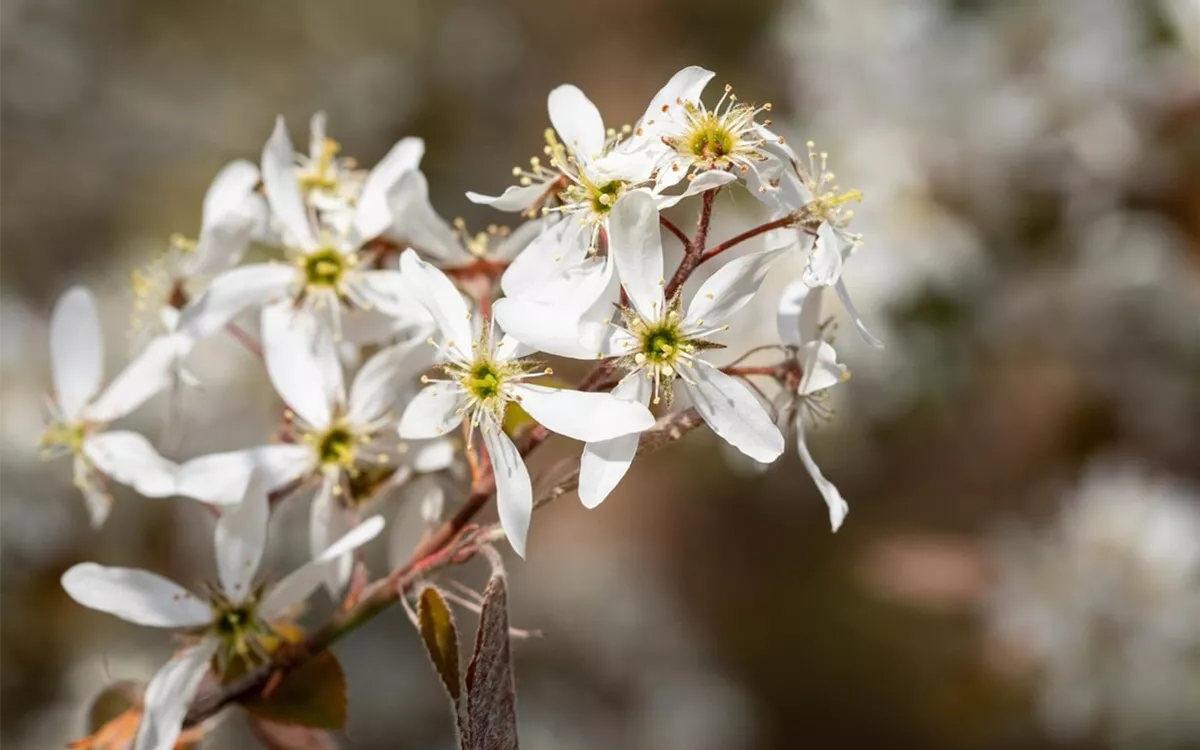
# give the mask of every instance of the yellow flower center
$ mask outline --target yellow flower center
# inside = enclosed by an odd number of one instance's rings
[[[336,289],[340,284],[347,269],[352,259],[333,248],[323,248],[304,257],[303,264],[306,286],[311,286]]]
[[[353,433],[344,426],[334,426],[316,436],[314,441],[320,464],[328,467],[332,466],[348,469],[353,468],[355,461],[358,441]]]

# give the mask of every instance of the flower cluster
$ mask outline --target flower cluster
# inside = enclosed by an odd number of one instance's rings
[[[799,455],[825,498],[835,530],[846,515],[847,503],[813,463],[804,439],[806,421],[827,417],[826,391],[846,378],[819,307],[824,287],[833,287],[866,340],[878,345],[855,313],[840,274],[859,243],[847,205],[862,195],[835,187],[823,153],[802,158],[760,118],[771,106],[743,103],[727,85],[714,103],[701,98],[714,73],[689,66],[660,89],[635,125],[608,129],[596,107],[576,86],[563,85],[550,92],[545,147],[497,198],[468,192],[468,199],[520,215],[521,226],[470,234],[461,220],[447,222],[431,207],[420,139],[404,138],[369,172],[341,155],[321,113],[312,119],[309,153],[297,155],[282,117],[264,146],[260,166],[237,160],[219,173],[204,201],[199,238],[173,237],[166,255],[134,274],[137,353],[103,391],[103,348],[95,306],[85,289],[71,289],[55,308],[50,334],[54,381],[53,417],[43,440],[47,452],[73,455],[75,477],[97,526],[112,504],[104,485],[113,480],[149,497],[181,496],[203,502],[217,514],[216,549],[221,584],[202,597],[146,572],[81,564],[64,575],[64,587],[78,602],[142,624],[181,629],[188,644],[150,683],[137,748],[172,748],[192,697],[207,671],[264,663],[280,620],[322,583],[336,598],[352,579],[352,551],[380,533],[382,518],[362,522],[364,507],[420,473],[470,474],[471,497],[495,494],[502,532],[523,557],[535,502],[525,457],[553,432],[583,442],[577,490],[586,507],[600,504],[625,475],[659,412],[681,408],[679,393],[722,441],[761,465],[775,461],[785,450],[784,430],[795,434]],[[257,354],[284,404],[277,439],[251,449],[200,456],[180,463],[167,459],[142,435],[107,427],[162,391],[173,399],[200,380],[187,367],[196,341],[231,334]],[[805,270],[778,299],[780,340],[767,348],[780,358],[770,366],[717,365],[709,356],[738,344],[728,333],[730,318],[759,295],[766,274],[791,255]],[[254,584],[271,504],[311,492],[310,563],[270,588]],[[707,246],[715,195],[743,188],[763,203],[770,220],[726,242]],[[539,354],[600,362],[573,389],[554,379]],[[661,212],[690,199],[700,207],[699,229],[690,239]],[[679,267],[668,273],[662,243],[664,227],[685,245]],[[767,247],[729,260],[724,251],[761,234]],[[693,291],[684,285],[702,263],[721,266]],[[251,245],[269,247],[268,259],[241,263]],[[241,325],[250,313],[258,317],[259,343]],[[424,519],[437,524],[441,493]],[[532,421],[510,419],[518,408]]]

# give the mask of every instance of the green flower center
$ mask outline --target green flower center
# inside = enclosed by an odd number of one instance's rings
[[[711,161],[721,159],[735,152],[737,139],[727,126],[717,117],[711,113],[700,118],[692,130],[688,133],[683,150],[687,153],[700,159]]]
[[[485,361],[474,363],[461,380],[463,386],[473,398],[482,401],[488,401],[499,395],[503,377],[493,363]]]
[[[602,185],[592,187],[590,191],[590,202],[592,211],[597,214],[608,214],[625,188],[624,181],[615,180]]]
[[[320,463],[326,466],[334,465],[346,467],[352,466],[354,462],[357,442],[354,435],[344,427],[333,427],[320,436],[317,445],[317,451]]]
[[[340,284],[347,265],[347,260],[343,254],[332,248],[323,248],[305,257],[303,269],[307,286],[313,286],[335,288]]]
[[[663,325],[647,330],[642,336],[642,351],[647,361],[653,364],[668,364],[674,361],[680,349],[681,337],[677,328],[667,325]]]
[[[212,626],[215,633],[224,639],[234,640],[245,634],[248,630],[252,629],[255,623],[255,612],[253,606],[248,604],[244,604],[231,607],[217,612]]]
[[[39,442],[40,447],[45,451],[60,455],[54,449],[63,449],[72,454],[79,454],[88,431],[87,425],[83,422],[67,423],[53,421],[48,424]]]

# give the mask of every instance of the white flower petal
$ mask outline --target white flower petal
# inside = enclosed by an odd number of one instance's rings
[[[328,426],[342,386],[340,365],[328,337],[317,331],[312,317],[299,313],[288,304],[266,306],[262,313],[262,345],[265,364],[270,380],[285,403],[310,426],[321,429]]]
[[[720,268],[702,284],[688,305],[685,317],[685,325],[706,327],[727,319],[749,302],[758,291],[769,268],[782,255],[778,251],[766,250],[739,257]]]
[[[356,208],[353,223],[358,236],[364,240],[372,239],[384,233],[393,226],[394,218],[393,209],[389,202],[389,193],[404,175],[417,169],[424,154],[425,147],[423,139],[410,137],[398,141],[369,173],[363,185]]]
[[[435,351],[426,341],[414,339],[381,349],[360,368],[351,385],[347,417],[353,424],[364,425],[380,418],[394,405],[398,388],[402,385],[407,385],[432,365]]]
[[[154,395],[172,385],[181,360],[190,352],[194,342],[191,338],[180,334],[168,334],[153,339],[112,381],[99,397],[83,410],[87,419],[102,422],[109,422],[132,412]]]
[[[657,320],[665,306],[663,291],[664,278],[663,257],[658,210],[652,195],[645,191],[634,191],[620,198],[609,215],[610,254],[616,262],[617,274],[632,303],[642,317],[649,320]]]
[[[384,528],[384,519],[380,516],[373,516],[357,526],[315,558],[286,577],[268,591],[260,604],[259,613],[264,619],[271,620],[284,614],[293,606],[304,600],[329,577],[331,570],[335,570],[342,557],[375,538]]]
[[[656,203],[660,211],[674,206],[685,199],[733,182],[737,182],[737,177],[734,173],[721,170],[707,170],[688,182],[686,190],[679,195],[661,196],[656,197]],[[659,183],[660,188],[664,185]],[[684,169],[681,165],[680,170]]]
[[[806,283],[812,286],[826,286],[835,284],[840,278],[842,270],[842,255],[839,241],[829,224],[825,222],[818,230],[818,235],[809,254],[802,276]]]
[[[551,187],[551,181],[545,181],[522,186],[510,186],[499,196],[489,196],[474,192],[467,192],[466,196],[472,203],[488,205],[501,211],[520,212],[526,211],[536,204]]]
[[[217,522],[214,535],[215,556],[222,588],[232,602],[243,602],[251,592],[253,581],[265,549],[270,510],[264,478],[257,474],[253,474],[246,489],[244,499],[223,512]]]
[[[76,286],[70,289],[58,299],[52,315],[49,334],[52,376],[57,403],[67,421],[74,421],[86,405],[98,392],[103,381],[104,345],[95,303],[88,289]]]
[[[429,192],[426,177],[416,169],[403,175],[387,194],[388,205],[394,219],[387,234],[403,246],[410,246],[429,256],[446,263],[461,263],[472,259],[450,226],[434,209],[429,199]]]
[[[452,382],[439,381],[429,383],[410,401],[400,418],[398,426],[398,433],[401,439],[416,439],[440,437],[459,425],[463,418],[460,410],[464,405],[458,386]]]
[[[416,297],[433,317],[441,331],[448,349],[455,350],[469,360],[473,338],[471,328],[471,316],[463,296],[441,270],[420,259],[414,250],[406,250],[401,257],[401,270],[408,286]]]
[[[599,356],[596,350],[589,351],[581,342],[582,337],[578,318],[563,314],[561,309],[550,303],[533,300],[502,298],[493,304],[493,313],[496,323],[514,338],[538,351],[576,359],[594,359]]]
[[[402,328],[436,328],[434,319],[409,288],[402,273],[395,269],[381,269],[362,272],[358,278],[357,290],[373,308],[366,311],[356,311],[349,316],[343,316],[343,334],[349,341],[356,325],[361,333],[371,327],[372,318],[380,318],[386,322],[385,333],[380,339],[389,338]]]
[[[797,414],[794,423],[797,440],[797,448],[799,456],[828,506],[832,530],[836,532],[842,524],[848,512],[848,504],[844,499],[835,485],[825,478],[813,459],[806,444],[805,429],[801,415]]]
[[[179,319],[178,332],[199,339],[215,334],[240,313],[250,307],[263,305],[287,295],[293,284],[299,280],[298,270],[290,264],[276,263],[261,263],[231,269],[215,277],[202,295],[184,308]]]
[[[104,485],[104,478],[88,462],[82,455],[76,455],[73,461],[73,477],[75,485],[80,489],[93,528],[101,528],[112,509],[113,499]]]
[[[231,162],[221,169],[211,184],[204,198],[201,228],[196,248],[186,264],[189,274],[208,274],[223,270],[238,262],[248,247],[254,231],[263,221],[267,213],[265,203],[255,189],[261,177],[258,167],[249,161],[239,159]]]
[[[655,419],[646,406],[635,401],[619,398],[610,393],[592,393],[523,383],[511,386],[512,393],[516,395],[521,406],[532,418],[553,432],[583,441],[599,441],[643,431],[653,426]]]
[[[567,273],[586,260],[591,229],[578,222],[566,220],[547,227],[512,262],[501,278],[501,287],[507,297],[557,302],[558,292]]]
[[[515,552],[524,559],[529,525],[531,520],[533,501],[531,480],[526,466],[516,447],[511,440],[502,430],[492,429],[483,431],[483,438],[493,467],[496,485],[498,511],[502,527]]]
[[[132,487],[146,497],[168,497],[176,494],[178,465],[160,455],[143,435],[129,431],[113,431],[90,434],[83,442],[83,451],[89,462],[105,475],[120,483]]]
[[[788,284],[781,294],[777,312],[777,328],[782,343],[786,345],[797,346],[816,339],[820,323],[820,308],[823,295],[823,287],[812,288],[801,279],[796,279]]]
[[[699,66],[689,66],[676,73],[655,95],[652,99],[639,123],[644,128],[648,121],[659,119],[663,116],[663,106],[675,106],[677,101],[690,102],[698,101],[703,90],[716,74]]]
[[[854,306],[843,279],[838,279],[835,288],[843,306],[863,340],[871,346],[877,348],[884,348],[883,342],[872,334],[866,327],[860,315]]]
[[[595,508],[607,497],[625,475],[634,460],[640,439],[640,434],[636,433],[611,439],[587,443],[582,453],[578,492],[581,502],[588,508]],[[638,403],[644,406],[649,404],[652,387],[651,381],[638,372],[625,376],[611,392],[614,397]]]
[[[604,149],[605,131],[601,114],[597,108],[580,89],[572,85],[567,84],[558,86],[549,93],[547,106],[550,120],[562,141],[581,164],[585,164],[601,155]]]
[[[545,224],[541,218],[524,222],[511,231],[507,236],[495,242],[495,246],[491,248],[489,255],[498,260],[512,260],[525,250],[545,229]]]
[[[313,559],[318,559],[324,551],[355,526],[352,513],[339,506],[334,497],[334,489],[339,486],[340,476],[335,472],[327,472],[323,478],[321,487],[311,504],[309,534],[310,554]],[[350,554],[339,556],[335,564],[325,566],[326,576],[324,583],[331,596],[336,599],[349,581],[353,566],[353,560]]]
[[[784,438],[760,402],[746,386],[714,367],[701,363],[689,369],[687,374],[694,384],[685,382],[685,387],[699,413],[717,435],[750,457],[763,463],[773,462],[784,450]]]
[[[137,569],[101,566],[95,563],[88,562],[75,565],[64,573],[61,580],[64,590],[77,602],[92,609],[114,615],[124,620],[149,627],[178,628],[194,627],[209,623],[213,616],[209,606],[194,594],[175,583],[154,573]]]
[[[807,395],[833,387],[842,382],[848,369],[838,362],[836,352],[832,346],[822,341],[810,341],[803,345],[799,352],[799,358],[803,366],[804,373],[798,389],[799,395]]]
[[[447,439],[431,439],[408,445],[409,449],[404,455],[402,460],[416,472],[425,473],[437,472],[452,466],[459,452],[454,441]]]
[[[216,638],[206,638],[199,643],[178,653],[157,672],[148,684],[144,698],[143,714],[134,746],[139,750],[174,750],[182,729],[182,725],[192,700],[209,669],[210,663],[220,644]]]
[[[285,239],[294,246],[306,251],[318,248],[318,242],[312,228],[294,167],[294,152],[283,117],[279,116],[272,134],[265,146],[262,157],[262,177],[267,200],[274,215],[282,225]]]
[[[429,530],[440,521],[445,503],[445,492],[436,482],[426,481],[420,490],[405,499],[401,508],[391,521],[388,545],[388,555],[389,565],[394,569],[406,563],[409,558]]]
[[[266,492],[274,491],[303,476],[315,468],[316,457],[312,447],[302,444],[275,444],[243,450],[205,455],[186,462],[179,467],[177,474],[177,494],[216,505],[228,505],[242,502],[252,474],[257,471]]]

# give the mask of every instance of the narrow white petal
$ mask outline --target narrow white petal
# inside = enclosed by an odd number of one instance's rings
[[[661,119],[663,106],[676,106],[677,101],[690,102],[698,101],[703,90],[716,73],[697,66],[689,66],[679,71],[655,94],[639,123],[644,126],[650,120]]]
[[[327,114],[324,110],[319,110],[310,117],[309,130],[309,158],[315,162],[322,156],[327,138]]]
[[[275,444],[244,450],[204,455],[186,462],[180,466],[177,475],[177,494],[216,505],[229,505],[242,502],[252,473],[257,471],[267,492],[273,491],[305,475],[315,467],[316,457],[312,448],[302,444]]]
[[[495,258],[501,260],[512,260],[525,250],[534,239],[541,235],[545,228],[545,223],[541,218],[524,222],[511,231],[509,235],[495,243],[490,253]]]
[[[323,478],[321,488],[313,500],[310,511],[309,541],[311,558],[316,559],[321,557],[322,553],[354,526],[354,519],[352,514],[338,504],[334,496],[334,489],[339,485],[340,477],[336,472],[327,472]],[[324,583],[331,596],[336,599],[349,580],[353,565],[353,560],[349,554],[340,556],[335,564],[325,566],[326,577]]]
[[[341,558],[379,535],[385,525],[382,516],[375,516],[361,523],[318,556],[283,579],[266,594],[259,608],[260,615],[268,620],[281,616],[296,604],[307,599],[310,594],[328,578],[331,569],[335,569]]]
[[[154,573],[137,569],[103,566],[89,562],[75,565],[64,573],[61,580],[64,589],[75,601],[89,608],[111,614],[127,621],[150,627],[175,628],[193,627],[206,624],[212,619],[212,611],[199,597],[175,583]]]
[[[239,262],[248,247],[254,231],[265,219],[267,212],[265,203],[255,189],[261,177],[258,167],[249,161],[239,159],[228,163],[215,177],[204,198],[201,228],[196,248],[187,265],[190,274],[212,274]]]
[[[493,313],[496,323],[511,336],[538,351],[576,359],[598,359],[598,351],[584,346],[581,340],[583,336],[579,320],[574,316],[563,314],[562,310],[551,303],[517,298],[503,298],[493,304]]]
[[[424,154],[425,145],[422,139],[410,137],[398,141],[369,173],[363,185],[354,216],[354,226],[358,236],[365,240],[371,239],[384,233],[393,225],[394,215],[388,200],[388,194],[404,174],[417,169]]]
[[[835,485],[825,478],[813,459],[807,446],[804,426],[801,415],[797,415],[794,423],[797,439],[797,448],[799,456],[828,506],[832,530],[836,532],[840,527],[848,512],[848,504],[844,499]]]
[[[84,440],[83,451],[89,462],[105,475],[122,484],[132,487],[146,497],[168,497],[176,494],[178,465],[160,455],[143,435],[129,431],[112,431],[91,434]]]
[[[714,433],[753,459],[765,463],[773,462],[784,450],[784,438],[761,403],[747,387],[733,378],[706,364],[699,364],[687,371],[688,377],[695,381],[694,385],[685,382],[685,386],[696,408]]]
[[[97,310],[90,291],[82,287],[72,287],[58,299],[52,315],[49,333],[52,377],[58,405],[68,422],[76,419],[84,407],[98,392],[103,380],[104,347]]]
[[[179,334],[167,334],[153,339],[112,381],[109,385],[83,412],[88,419],[100,422],[109,422],[132,412],[150,398],[173,384],[181,359],[191,351],[194,342],[190,337]]]
[[[434,318],[443,335],[446,347],[458,350],[465,357],[469,357],[470,347],[473,340],[471,329],[471,316],[463,296],[441,270],[420,259],[414,250],[409,249],[402,254],[400,264],[407,283],[412,292]]]
[[[820,320],[820,308],[823,295],[823,287],[812,288],[801,279],[796,279],[788,284],[782,292],[777,310],[777,328],[782,343],[786,345],[799,346],[817,337]]]
[[[500,429],[484,430],[483,437],[494,471],[497,493],[497,504],[501,525],[515,552],[523,558],[525,554],[527,535],[531,519],[533,502],[531,480],[526,466],[516,447],[508,436]]]
[[[253,474],[248,485],[242,502],[227,508],[217,521],[214,536],[215,555],[220,579],[225,594],[234,602],[242,602],[252,590],[253,579],[257,571],[266,545],[269,516],[269,505],[264,478],[258,474]]]
[[[262,347],[268,376],[280,397],[300,418],[313,427],[324,428],[330,424],[334,402],[330,395],[340,387],[340,366],[326,336],[320,335],[311,317],[296,312],[289,304],[264,307],[262,314]],[[337,382],[333,384],[325,382],[336,368],[338,375]]]
[[[840,244],[830,225],[826,222],[820,228],[807,260],[803,273],[803,279],[811,286],[826,286],[835,284],[840,278],[842,267],[842,254],[840,250]]]
[[[449,439],[432,439],[409,444],[409,448],[402,458],[406,466],[410,466],[415,472],[428,473],[437,472],[452,466],[457,456],[458,452],[455,442]]]
[[[456,427],[462,420],[462,414],[457,412],[464,406],[457,384],[442,381],[429,383],[410,401],[400,418],[398,426],[398,433],[401,439],[416,439],[440,437]]]
[[[179,319],[178,332],[198,339],[214,335],[244,310],[265,304],[288,295],[291,287],[298,279],[298,271],[293,265],[281,263],[261,263],[234,268],[215,277],[202,295],[184,308]]]
[[[664,308],[663,286],[664,281],[663,258],[658,211],[653,196],[645,191],[634,191],[618,200],[609,217],[610,253],[615,261],[619,278],[635,308],[644,319],[657,320]]]
[[[262,177],[267,200],[273,213],[282,225],[286,241],[307,252],[319,246],[309,219],[294,167],[294,152],[283,117],[279,116],[272,134],[265,146],[262,157]]]
[[[748,303],[758,291],[769,268],[783,254],[774,250],[765,250],[737,258],[719,269],[702,284],[688,305],[684,324],[698,326],[702,320],[704,326],[723,321]]]
[[[883,342],[871,333],[866,327],[860,315],[854,306],[843,279],[839,278],[835,287],[843,306],[863,340],[871,346],[877,348],[884,348]]]
[[[93,528],[99,528],[103,525],[111,511],[113,499],[104,484],[104,479],[88,462],[83,456],[76,455],[73,461],[73,477],[75,484],[80,490]]]
[[[402,246],[409,246],[428,256],[447,263],[462,263],[471,259],[448,223],[436,212],[430,201],[427,179],[418,169],[405,173],[391,188],[385,198],[394,222],[389,227],[388,235]]]
[[[685,199],[733,182],[737,182],[737,177],[734,173],[721,170],[707,170],[688,182],[685,191],[677,195],[656,197],[656,203],[660,211],[674,206]]]
[[[210,663],[220,644],[217,639],[207,638],[177,654],[156,673],[148,685],[145,693],[143,714],[135,742],[136,750],[173,750],[182,731],[182,725],[192,700],[209,669]]]
[[[445,502],[445,494],[443,488],[431,481],[426,481],[419,491],[404,499],[403,505],[391,521],[388,543],[388,555],[389,565],[394,569],[404,564],[409,558],[428,530],[441,519]]]
[[[582,165],[601,155],[604,148],[605,132],[601,114],[597,108],[580,89],[572,85],[566,84],[557,87],[551,91],[548,97],[548,110],[550,121],[563,142]]]
[[[634,460],[641,434],[635,433],[611,439],[587,443],[582,453],[578,493],[581,501],[588,508],[595,508],[607,497],[625,475]],[[645,405],[649,403],[651,395],[651,381],[637,372],[625,376],[611,392],[614,397]]]
[[[474,192],[467,192],[466,196],[472,203],[488,205],[501,211],[522,212],[531,208],[545,193],[549,188],[549,182],[537,182],[526,186],[510,186],[499,196],[489,196]]]
[[[798,390],[800,395],[807,395],[836,386],[843,381],[848,368],[837,362],[836,352],[830,344],[819,341],[809,341],[799,351],[799,359],[803,366],[804,373]]]
[[[528,384],[511,386],[522,408],[535,420],[551,431],[582,441],[599,441],[643,431],[653,426],[655,419],[644,404],[617,397],[610,393],[593,393]]]
[[[410,290],[403,274],[398,269],[381,269],[362,272],[358,277],[358,290],[373,309],[366,311],[377,317],[387,317],[387,338],[399,329],[419,327],[433,329],[436,325],[432,317],[414,293]],[[343,334],[349,341],[356,323],[354,317],[343,318]],[[364,317],[363,310],[357,314]]]
[[[567,273],[585,260],[590,239],[590,229],[577,221],[565,220],[545,228],[543,232],[531,241],[522,253],[516,257],[502,276],[501,287],[507,297],[551,301],[550,285],[561,282]]]
[[[360,368],[351,385],[347,418],[355,424],[365,424],[380,418],[395,404],[397,390],[403,385],[410,385],[418,376],[432,365],[435,349],[423,340],[411,340],[381,349]]]

